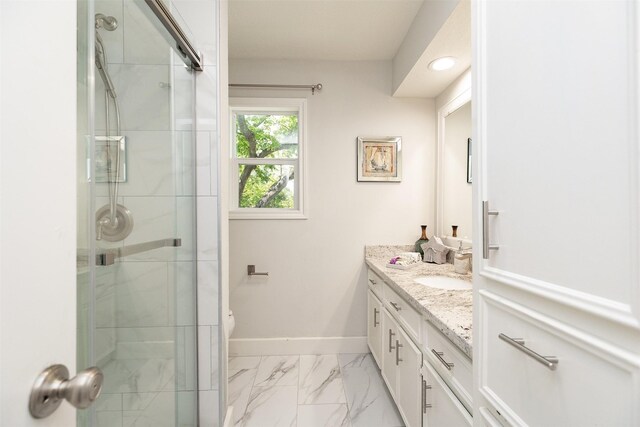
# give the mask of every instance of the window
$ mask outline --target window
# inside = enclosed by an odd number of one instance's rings
[[[230,219],[305,219],[303,202],[304,190],[304,168],[306,105],[306,99],[281,99],[231,98],[232,139],[231,193],[231,206]]]

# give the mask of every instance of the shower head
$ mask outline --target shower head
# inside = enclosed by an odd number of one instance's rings
[[[115,17],[111,16],[107,16],[101,13],[97,13],[95,16],[95,29],[103,28],[109,31],[114,31],[118,26],[118,22]]]
[[[95,62],[96,66],[105,86],[105,90],[114,100],[117,96],[114,85],[111,79],[107,70],[107,63],[106,54],[103,43],[102,39],[98,31],[96,29],[95,40]]]

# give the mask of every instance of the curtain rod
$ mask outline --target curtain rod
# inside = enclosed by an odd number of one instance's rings
[[[320,91],[323,87],[321,83],[312,85],[288,85],[266,84],[229,84],[230,88],[278,88],[301,89],[311,89],[313,96],[316,90]]]

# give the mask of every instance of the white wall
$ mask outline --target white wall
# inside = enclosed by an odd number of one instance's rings
[[[458,4],[460,0],[426,0],[416,15],[406,35],[393,60],[393,92],[395,93],[436,35]]]
[[[391,62],[340,62],[231,60],[230,65],[231,83],[323,84],[323,91],[313,96],[307,91],[233,90],[231,96],[280,97],[306,97],[308,101],[308,185],[309,220],[231,220],[230,225],[230,306],[238,323],[230,345],[233,352],[236,339],[290,337],[362,337],[366,335],[366,269],[363,261],[365,244],[405,244],[414,242],[420,235],[420,224],[434,225],[435,113],[433,100],[391,98],[392,68]],[[356,137],[360,135],[375,136],[398,135],[403,136],[403,179],[401,183],[356,183]],[[269,271],[269,279],[247,278],[246,264],[255,264],[258,271]]]

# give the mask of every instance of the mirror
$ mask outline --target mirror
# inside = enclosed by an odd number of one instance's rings
[[[438,114],[438,162],[437,207],[437,235],[441,237],[446,245],[457,249],[461,241],[464,248],[472,246],[472,180],[473,172],[471,168],[472,149],[471,138],[472,126],[470,93],[465,92],[441,108]],[[455,232],[452,226],[456,226]]]

